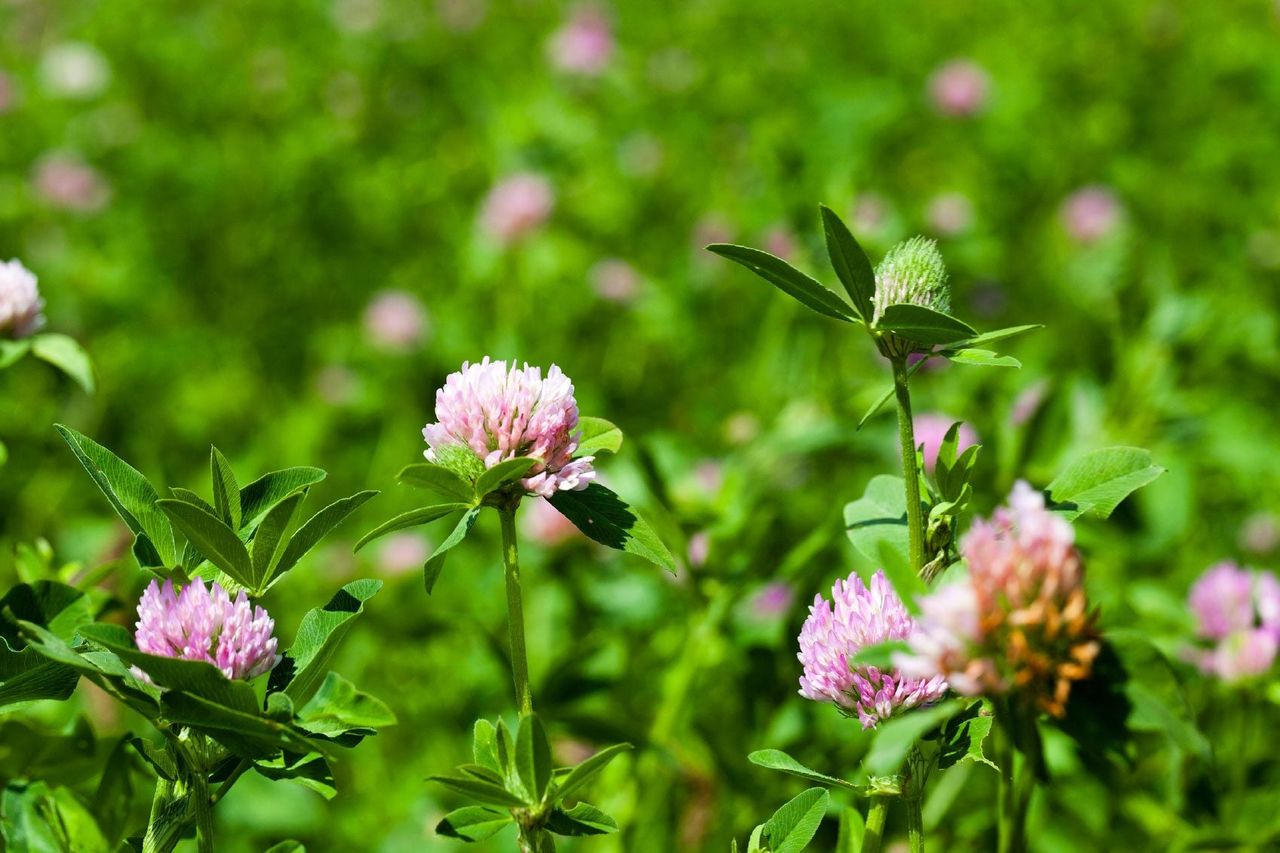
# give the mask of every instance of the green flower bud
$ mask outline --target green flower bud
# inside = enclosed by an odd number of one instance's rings
[[[486,469],[483,459],[478,455],[467,445],[458,443],[444,445],[434,449],[435,462],[459,475],[468,482],[474,482]]]
[[[922,306],[945,313],[950,309],[950,289],[946,267],[935,241],[918,236],[898,244],[888,252],[875,271],[876,287],[873,301],[874,307],[873,322],[879,322],[888,305],[906,303]]]

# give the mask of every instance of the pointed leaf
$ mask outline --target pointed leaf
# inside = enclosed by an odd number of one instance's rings
[[[272,569],[275,558],[285,534],[306,494],[304,490],[292,494],[274,506],[266,515],[258,528],[253,540],[251,548],[252,577],[253,581],[252,590],[259,595],[265,590],[266,583],[273,573]]]
[[[865,787],[812,770],[782,751],[774,749],[767,749],[749,753],[748,760],[753,764],[793,775],[823,784],[842,787],[863,793]]]
[[[243,542],[222,520],[199,507],[178,499],[159,499],[155,504],[169,517],[172,522],[199,550],[211,563],[245,588],[252,588],[252,567],[249,554]]]
[[[796,269],[783,260],[760,250],[728,244],[714,244],[707,246],[707,250],[740,264],[811,309],[825,316],[848,322],[856,316],[854,310],[834,293],[815,280]]]
[[[569,798],[584,786],[616,757],[621,753],[632,749],[631,744],[623,743],[610,746],[602,749],[573,768],[560,784],[557,789],[556,796],[558,800],[563,801]]]
[[[376,491],[367,490],[334,502],[318,512],[306,522],[293,534],[283,552],[272,574],[273,581],[291,570],[301,559],[313,547],[349,515],[370,499],[379,493]]]
[[[436,832],[442,835],[470,842],[482,841],[491,837],[513,821],[511,814],[480,806],[468,806],[448,813],[436,826]]]
[[[241,489],[240,499],[242,508],[242,528],[251,530],[259,523],[272,506],[298,489],[315,484],[325,479],[327,473],[321,469],[312,467],[294,467],[266,474]]]
[[[7,368],[25,356],[30,350],[30,340],[10,340],[0,339],[0,370]]]
[[[971,326],[951,316],[926,307],[912,304],[894,304],[886,307],[876,328],[890,331],[899,336],[923,345],[944,345],[967,339],[977,334]]]
[[[350,628],[352,621],[363,612],[364,604],[376,594],[383,584],[379,580],[363,579],[346,584],[323,608],[312,609],[303,617],[292,646],[272,672],[268,687],[269,692],[285,691],[296,705],[301,705],[311,698],[327,671],[338,644]]]
[[[916,595],[925,591],[924,583],[908,564],[908,534],[904,484],[901,477],[878,475],[869,482],[863,497],[846,505],[844,511],[844,519],[848,537],[862,554],[873,563],[881,565],[900,596],[910,607]]]
[[[870,315],[875,289],[874,271],[869,259],[849,230],[836,214],[825,205],[819,205],[828,252],[834,269],[850,298],[854,310],[858,316],[864,318]]]
[[[550,747],[545,731],[537,715],[532,713],[522,717],[517,730],[515,764],[518,778],[530,802],[537,803],[542,802],[551,778],[552,769]]]
[[[580,802],[569,809],[557,808],[553,810],[547,821],[547,829],[554,833],[565,836],[586,836],[610,833],[617,831],[617,825],[613,818],[589,803]]]
[[[616,425],[602,418],[590,417],[580,417],[579,424],[581,436],[574,456],[596,455],[603,453],[616,453],[620,448],[623,442],[623,433]]]
[[[480,513],[481,507],[473,507],[464,514],[446,539],[438,545],[424,565],[424,584],[426,592],[430,595],[439,577],[443,570],[448,552],[464,540],[469,533]]]
[[[982,346],[993,343],[1036,329],[1045,328],[1039,324],[1032,324],[1005,328],[990,332],[978,334],[973,337],[957,342],[954,346],[961,347],[969,347]]]
[[[392,532],[432,522],[455,512],[471,508],[471,504],[453,502],[418,508],[401,514],[383,523],[360,538],[353,549],[357,552],[370,542]]]
[[[239,487],[230,465],[223,455],[216,447],[212,447],[210,462],[215,512],[233,531],[239,531],[241,524],[241,511]]]
[[[968,365],[1002,367],[1020,368],[1021,364],[1017,359],[1007,356],[1001,356],[990,350],[966,348],[955,350],[950,350],[944,355],[950,360],[956,363]]]
[[[830,794],[825,788],[810,788],[789,801],[770,817],[764,824],[763,839],[771,853],[798,853],[806,847],[816,833],[825,814]]]
[[[602,485],[592,482],[585,489],[574,491],[558,491],[547,501],[591,539],[614,549],[638,555],[675,574],[676,566],[674,558],[647,522],[617,495]]]
[[[429,490],[443,496],[470,504],[476,499],[474,486],[452,470],[433,463],[418,463],[403,468],[397,476],[398,481],[404,484]]]
[[[477,779],[461,777],[431,776],[428,780],[442,785],[456,792],[483,803],[508,807],[522,807],[529,804],[499,785]]]
[[[503,486],[525,476],[532,467],[540,461],[531,457],[518,457],[500,462],[491,468],[486,469],[476,480],[476,495],[481,498]]]
[[[931,729],[941,725],[965,708],[967,703],[961,700],[952,699],[930,707],[920,708],[882,723],[877,727],[872,745],[864,761],[867,772],[873,776],[887,776],[897,773],[911,748],[917,740]]]

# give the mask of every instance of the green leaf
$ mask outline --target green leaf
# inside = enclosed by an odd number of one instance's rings
[[[728,244],[714,244],[707,246],[707,250],[740,264],[811,309],[825,316],[848,322],[856,316],[853,309],[836,295],[815,280],[796,269],[783,260],[760,250]]]
[[[452,502],[414,509],[399,515],[385,522],[363,536],[355,545],[354,551],[358,552],[370,542],[391,532],[432,522],[455,512],[471,508],[471,504]]]
[[[255,760],[253,766],[255,771],[267,779],[290,781],[315,792],[327,799],[333,799],[337,792],[336,784],[333,778],[332,769],[327,759],[318,753],[311,752],[300,756],[292,754],[287,756],[283,754],[267,759]]]
[[[350,582],[337,592],[324,607],[310,610],[303,618],[292,646],[272,672],[267,692],[285,691],[296,705],[301,705],[311,698],[328,668],[338,644],[350,628],[352,621],[363,612],[364,604],[380,590],[383,584],[380,580],[364,579]]]
[[[296,566],[304,555],[348,516],[371,498],[377,495],[377,491],[366,490],[345,498],[338,500],[316,513],[293,534],[283,552],[272,574],[273,582]]]
[[[1041,324],[1032,324],[1005,328],[991,332],[983,333],[956,343],[957,347],[973,347],[982,346],[1000,341],[1035,329],[1044,328]]]
[[[461,777],[433,776],[427,779],[482,803],[508,807],[523,807],[529,804],[499,785],[477,779]]]
[[[863,497],[846,505],[844,511],[844,520],[848,537],[857,549],[872,563],[881,565],[900,596],[910,607],[916,596],[926,590],[923,582],[910,566],[908,556],[909,546],[904,482],[902,478],[888,475],[878,475],[869,482]]]
[[[876,328],[889,331],[903,338],[924,345],[942,345],[951,344],[971,337],[977,333],[967,324],[951,316],[926,307],[912,304],[895,304],[886,307]]]
[[[753,752],[748,755],[748,760],[755,765],[789,774],[827,785],[832,785],[863,793],[865,787],[812,770],[782,751],[775,749],[766,749]]]
[[[132,767],[137,763],[130,748],[130,735],[119,739],[109,755],[92,802],[92,811],[109,845],[113,847],[123,840],[130,815],[134,791]]]
[[[592,482],[583,490],[558,491],[547,501],[591,539],[610,548],[638,555],[675,574],[676,570],[675,560],[649,524],[617,495],[598,483]]]
[[[241,510],[239,486],[230,465],[223,455],[216,447],[212,447],[210,457],[211,476],[213,488],[215,514],[223,520],[233,532],[238,531],[241,525]]]
[[[965,348],[967,349],[952,350],[945,353],[945,357],[955,363],[967,365],[1019,368],[1021,364],[1017,359],[1007,356],[1001,356],[990,350]]]
[[[481,507],[473,507],[464,514],[446,539],[438,545],[424,565],[424,585],[427,595],[431,594],[435,584],[443,570],[448,552],[464,540],[469,533],[479,515]]]
[[[984,764],[998,771],[998,767],[985,756],[984,743],[991,730],[994,718],[990,715],[981,713],[984,708],[984,702],[974,702],[968,709],[948,720],[941,732],[941,741],[937,760],[939,769],[945,769],[965,761]]]
[[[623,743],[610,746],[602,749],[573,768],[558,786],[556,794],[557,799],[561,801],[566,800],[582,788],[597,774],[621,753],[633,749],[629,743]]]
[[[242,509],[242,526],[245,530],[254,528],[274,505],[297,490],[317,483],[325,479],[327,473],[322,469],[311,467],[294,467],[266,474],[241,489],[240,498]]]
[[[603,453],[615,453],[620,449],[623,442],[623,433],[616,425],[604,419],[595,417],[579,417],[579,426],[581,434],[575,456],[596,455]]]
[[[139,547],[135,548],[135,555],[155,558],[143,563],[144,567],[155,566],[171,566],[177,562],[177,553],[171,526],[166,516],[157,506],[159,496],[155,489],[141,474],[110,451],[83,435],[63,425],[55,425],[55,429],[60,433],[78,460],[131,531],[138,537]]]
[[[471,842],[481,841],[491,837],[513,821],[512,814],[478,806],[467,806],[448,813],[436,826],[436,832],[445,836]]]
[[[7,463],[9,456],[9,452],[6,444],[2,441],[0,441],[0,467]]]
[[[306,853],[306,849],[303,844],[295,840],[287,840],[278,843],[267,849],[264,853]]]
[[[548,816],[547,827],[551,832],[565,836],[585,836],[603,834],[617,831],[617,825],[613,818],[589,803],[579,802],[570,809],[557,808]]]
[[[863,764],[871,776],[887,776],[897,773],[912,746],[928,731],[941,725],[965,708],[966,702],[952,699],[930,707],[913,709],[878,725],[873,741]]]
[[[476,480],[476,496],[481,498],[510,483],[525,476],[540,460],[530,457],[518,457],[500,462],[491,468],[486,469]]]
[[[763,841],[771,853],[798,853],[806,847],[816,833],[826,812],[830,792],[823,788],[809,788],[778,809],[764,824]]]
[[[1150,451],[1138,448],[1121,446],[1096,450],[1073,462],[1048,485],[1047,491],[1056,511],[1073,520],[1086,512],[1102,518],[1107,518],[1128,495],[1158,478],[1166,470],[1152,463]]]
[[[0,370],[7,368],[23,358],[30,351],[30,344],[28,340],[8,340],[0,339]]]
[[[239,536],[218,517],[182,500],[169,498],[157,500],[157,505],[170,519],[174,525],[188,538],[211,563],[238,583],[249,589],[253,588],[252,565],[248,551]]]
[[[404,484],[432,491],[442,496],[455,499],[470,504],[475,502],[475,490],[472,484],[453,471],[440,465],[429,463],[419,463],[403,468],[397,476],[398,481]]]
[[[92,365],[89,357],[79,343],[67,335],[51,333],[36,336],[30,339],[31,351],[33,355],[57,368],[80,385],[88,393],[92,394],[96,390]]]
[[[539,803],[543,801],[552,775],[552,768],[550,746],[544,729],[537,714],[531,713],[520,718],[516,741],[515,765],[518,779],[530,802]]]
[[[59,663],[42,660],[23,671],[0,679],[0,710],[24,702],[49,699],[61,701],[70,698],[79,681],[80,674],[77,670]]]
[[[856,808],[846,807],[839,812],[839,826],[836,847],[836,853],[861,853],[865,836],[865,822],[863,816]]]
[[[319,688],[311,698],[297,713],[298,725],[310,732],[331,736],[337,736],[353,730],[372,730],[396,724],[395,716],[382,701],[357,689],[353,684],[334,672],[329,672]]]
[[[864,413],[859,420],[856,429],[861,429],[863,425],[881,409],[895,394],[895,389],[894,385],[889,385],[881,395]],[[907,372],[909,378],[913,376],[926,364],[931,356],[925,355],[909,367]]]
[[[492,723],[484,719],[478,719],[474,725],[473,732],[473,759],[476,764],[487,768],[502,775],[504,770],[498,760],[497,754],[496,731]]]
[[[0,826],[8,850],[35,853],[61,853],[68,850],[77,853],[107,853],[110,847],[89,810],[69,788],[52,787],[43,782],[12,781],[5,787],[0,805],[3,816]]]
[[[273,565],[286,531],[291,523],[306,494],[305,489],[290,495],[269,510],[257,530],[251,545],[252,589],[257,596],[265,590],[268,581],[273,575]]]
[[[874,271],[868,257],[840,218],[828,206],[820,205],[820,210],[828,253],[834,269],[849,296],[854,310],[860,318],[866,318],[870,313],[875,290]]]

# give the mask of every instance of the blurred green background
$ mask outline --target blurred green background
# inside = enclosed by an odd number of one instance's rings
[[[218,813],[222,850],[259,850],[290,836],[317,850],[454,850],[431,829],[456,800],[422,780],[465,759],[472,720],[511,711],[496,523],[485,519],[427,599],[419,575],[433,528],[351,556],[355,537],[416,499],[393,476],[420,457],[435,388],[464,361],[489,356],[560,366],[574,379],[582,412],[617,421],[629,440],[603,477],[653,515],[687,564],[677,579],[548,527],[537,506],[523,509],[533,690],[564,760],[614,739],[640,747],[601,777],[594,800],[626,828],[620,835],[564,846],[584,850],[724,850],[803,785],[749,765],[747,751],[779,746],[826,773],[850,771],[866,745],[857,725],[798,697],[794,639],[810,599],[856,565],[839,514],[873,476],[896,466],[891,414],[854,430],[859,415],[888,386],[888,373],[862,337],[812,314],[700,247],[717,239],[767,247],[829,282],[815,204],[834,206],[874,257],[915,232],[937,237],[953,274],[955,313],[984,328],[1039,321],[1048,328],[1009,344],[1021,371],[954,367],[920,374],[915,408],[968,421],[984,442],[982,512],[1022,476],[1043,486],[1067,458],[1110,443],[1148,446],[1169,472],[1104,523],[1080,524],[1103,624],[1174,639],[1187,631],[1180,604],[1192,577],[1224,556],[1267,566],[1280,544],[1280,427],[1275,418],[1280,362],[1280,12],[1275,3],[854,3],[697,0],[581,6],[498,0],[362,0],[247,2],[4,0],[0,4],[0,258],[18,257],[39,276],[50,329],[75,335],[95,358],[101,388],[92,398],[34,359],[0,374],[0,430],[11,456],[0,472],[0,572],[11,578],[14,544],[47,537],[61,558],[93,566],[127,555],[128,537],[50,426],[62,421],[106,444],[158,483],[205,489],[209,443],[226,453],[242,482],[284,465],[315,464],[331,471],[317,503],[369,487],[385,490],[266,602],[284,636],[343,579],[374,575],[389,581],[335,666],[394,708],[400,723],[347,756],[331,803],[303,789],[247,779]],[[1033,804],[1037,850],[1139,849],[1277,832],[1280,794],[1264,764],[1250,769],[1247,802],[1218,797],[1210,771],[1151,736],[1132,765],[1090,776],[1067,744],[1049,744],[1057,785]],[[939,850],[989,845],[994,774],[976,765],[925,807]],[[80,702],[103,741],[129,724],[87,693]],[[145,578],[125,561],[111,580],[125,617]],[[58,728],[66,714],[36,711],[28,724]],[[1235,701],[1199,684],[1199,706]],[[834,821],[814,845],[833,844]]]

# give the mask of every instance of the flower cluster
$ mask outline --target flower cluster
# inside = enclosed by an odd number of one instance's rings
[[[1192,649],[1191,659],[1205,672],[1230,682],[1266,672],[1273,664],[1280,646],[1280,580],[1270,571],[1251,572],[1231,562],[1222,562],[1207,569],[1190,590],[1188,605],[1196,619],[1198,636],[1212,643],[1212,649]]]
[[[216,581],[207,589],[202,580],[196,578],[179,592],[168,579],[162,585],[152,580],[139,602],[135,638],[139,650],[150,655],[206,662],[215,665],[230,679],[251,679],[271,669],[276,661],[277,639],[273,636],[274,622],[263,608],[252,606],[243,590],[233,600]]]
[[[24,267],[20,261],[15,259],[7,262],[0,261],[0,337],[6,334],[18,338],[27,336],[38,330],[44,323],[42,312],[43,302],[39,295],[36,276]]]
[[[834,606],[820,595],[816,596],[799,636],[799,659],[805,668],[800,680],[800,694],[815,701],[828,701],[856,713],[864,728],[871,728],[898,712],[936,701],[946,692],[947,684],[940,674],[916,679],[893,670],[883,671],[874,666],[850,665],[849,661],[862,649],[891,640],[905,639],[912,634],[913,622],[903,603],[882,571],[877,571],[868,588],[855,573],[846,580],[837,580],[832,590]]]
[[[1016,691],[1050,715],[1063,716],[1073,683],[1088,677],[1101,646],[1083,587],[1083,568],[1070,523],[1046,509],[1043,496],[1024,482],[1016,483],[1007,508],[998,509],[990,521],[976,521],[960,547],[969,570],[968,578],[943,587],[921,600],[921,615],[909,640],[913,653],[895,657],[895,664],[914,677],[944,676],[954,690],[966,695],[993,695]]]
[[[583,490],[595,477],[591,455],[574,459],[580,435],[578,424],[579,415],[572,382],[553,364],[544,379],[540,368],[490,361],[487,356],[478,364],[463,363],[461,371],[451,374],[436,395],[436,423],[428,424],[422,432],[429,446],[425,458],[471,476],[476,472],[467,468],[468,458],[478,470],[492,467],[505,460],[528,455],[539,460],[521,483],[528,492],[548,497],[561,490]]]

